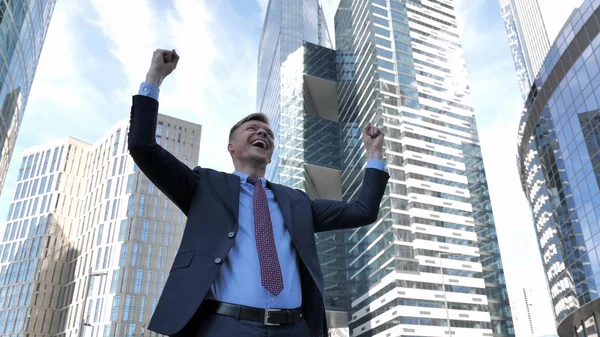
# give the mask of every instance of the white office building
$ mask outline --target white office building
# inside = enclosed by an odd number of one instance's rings
[[[156,305],[181,239],[186,218],[137,168],[127,151],[128,119],[118,123],[93,145],[73,138],[67,138],[33,147],[25,150],[13,200],[0,236],[0,336],[139,336],[143,334]],[[199,125],[159,114],[156,141],[192,168],[197,164],[201,130]]]
[[[385,159],[391,178],[382,205],[378,221],[370,227],[358,229],[351,235],[349,252],[356,255],[350,265],[353,288],[352,315],[349,323],[352,336],[449,336],[474,337],[514,335],[504,275],[480,147],[480,143],[456,16],[455,0],[341,0],[335,19],[337,56],[341,63],[338,88],[343,159],[343,199],[351,199],[358,189],[364,160],[364,150],[359,140],[361,127],[370,121],[378,122],[386,132]]]

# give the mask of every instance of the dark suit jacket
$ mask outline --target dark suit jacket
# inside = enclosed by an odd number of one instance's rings
[[[179,207],[188,218],[179,250],[148,328],[153,331],[166,335],[181,334],[189,328],[189,324],[206,296],[235,240],[228,233],[237,233],[240,184],[239,176],[199,167],[191,169],[155,142],[155,136],[159,103],[155,99],[143,96],[134,96],[128,142],[130,154],[142,172],[172,201]],[[274,183],[269,184],[280,207],[284,220],[300,259],[302,298],[302,305],[312,336],[327,336],[327,331],[323,298],[323,278],[317,254],[314,233],[318,232],[363,226],[374,222],[378,216],[379,207],[389,176],[386,172],[375,169],[367,169],[357,201],[345,202],[326,200],[310,200],[304,192]]]

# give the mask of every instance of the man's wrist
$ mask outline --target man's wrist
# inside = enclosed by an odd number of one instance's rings
[[[161,82],[165,79],[161,75],[154,71],[151,70],[147,73],[145,82],[152,84],[158,87],[163,83]]]
[[[370,160],[383,160],[382,150],[375,150],[373,151],[367,151],[367,159]]]

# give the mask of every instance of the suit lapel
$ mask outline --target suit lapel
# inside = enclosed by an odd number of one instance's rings
[[[293,228],[293,223],[291,213],[291,208],[289,200],[288,194],[282,186],[277,184],[271,183],[269,181],[269,186],[273,192],[276,200],[282,213],[285,225],[292,236],[292,238],[294,237]]]
[[[227,178],[228,191],[230,208],[235,219],[237,222],[239,216],[240,180],[239,176],[231,174],[226,174]]]

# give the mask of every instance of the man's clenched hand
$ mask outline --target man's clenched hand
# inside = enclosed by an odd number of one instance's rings
[[[374,159],[381,160],[383,159],[382,150],[384,135],[383,131],[370,123],[363,129],[362,135],[362,139],[367,153],[367,159]]]
[[[179,56],[174,49],[171,50],[158,49],[154,51],[151,63],[151,65],[146,77],[146,82],[159,86],[161,85],[163,80],[170,74],[171,74],[176,67],[179,60]]]

